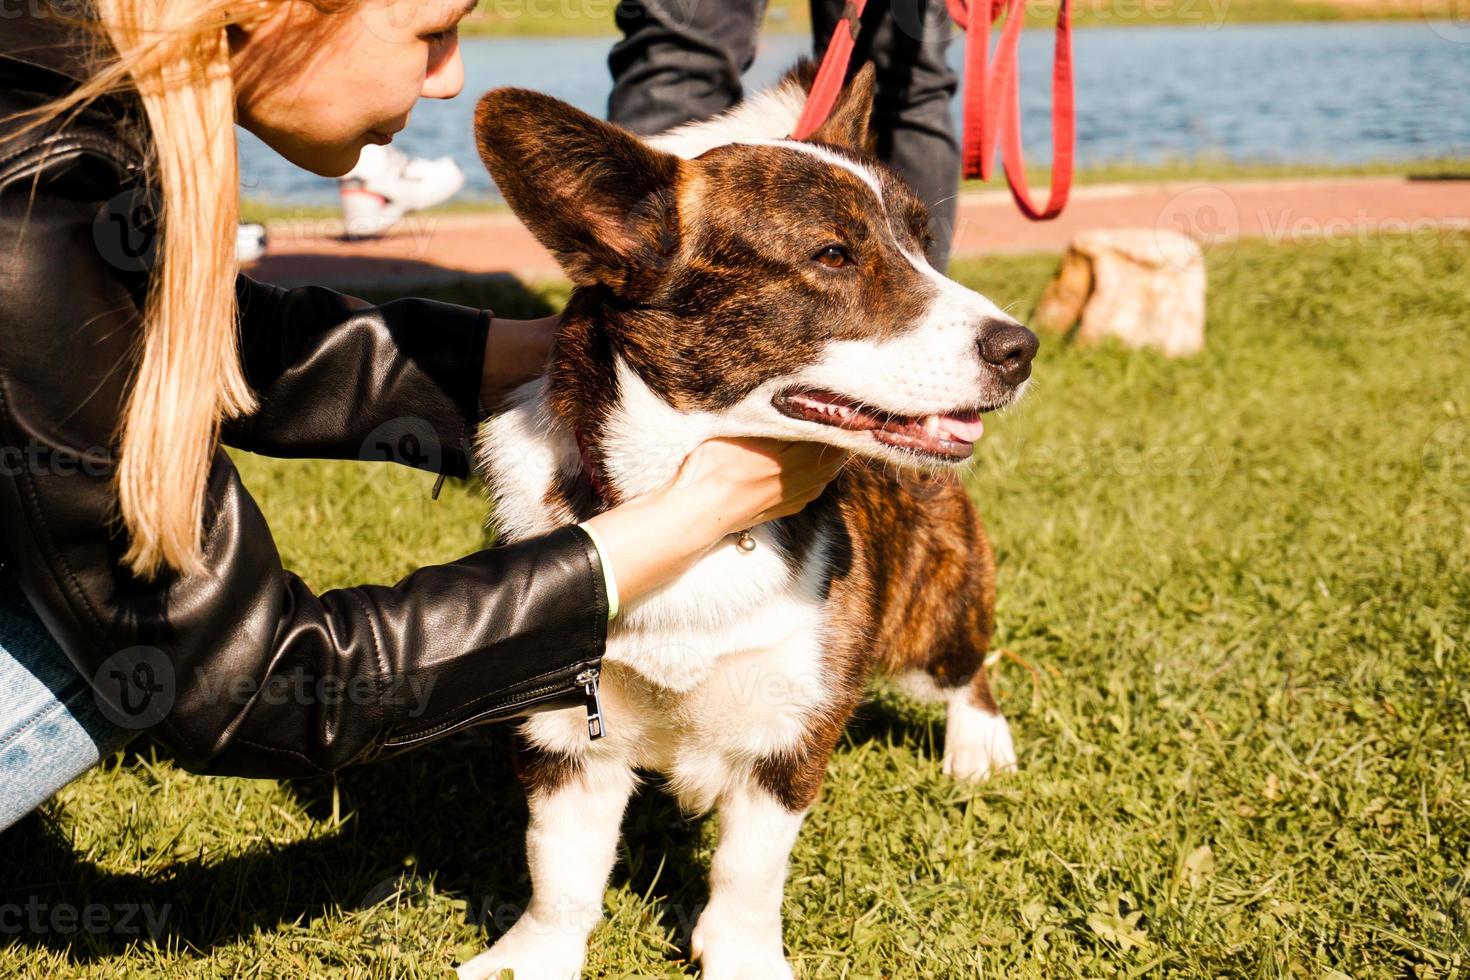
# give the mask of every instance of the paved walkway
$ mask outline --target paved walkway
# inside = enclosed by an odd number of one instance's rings
[[[1261,236],[1277,242],[1305,242],[1394,232],[1438,236],[1449,230],[1470,231],[1470,180],[1410,180],[1399,176],[1255,181],[1104,185],[1077,188],[1062,218],[1037,224],[1023,219],[1005,190],[970,191],[961,196],[954,246],[955,256],[1061,251],[1078,230],[1138,226],[1177,229],[1207,242]],[[527,281],[559,275],[556,263],[509,212],[411,216],[388,236],[372,242],[339,242],[340,224],[329,220],[274,223],[268,255],[248,271],[261,279],[288,285],[315,283],[339,285],[425,282],[472,275],[505,274]]]

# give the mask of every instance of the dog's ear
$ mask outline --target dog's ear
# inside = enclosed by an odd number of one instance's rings
[[[677,157],[655,150],[628,132],[551,97],[526,89],[500,88],[485,94],[475,109],[475,134],[481,158],[510,206],[578,285],[603,284],[628,299],[643,299],[659,282],[678,241],[676,190],[681,164]]]
[[[868,61],[843,88],[827,120],[806,138],[810,141],[821,142],[852,150],[862,154],[871,154],[873,150],[870,134],[870,121],[874,107],[876,71],[872,63]],[[809,92],[811,82],[806,83]]]

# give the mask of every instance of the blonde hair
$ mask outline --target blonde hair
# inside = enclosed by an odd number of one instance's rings
[[[114,55],[98,60],[90,80],[39,113],[41,123],[80,108],[106,93],[132,87],[140,98],[151,134],[148,176],[159,207],[158,241],[144,311],[140,354],[121,423],[120,453],[115,471],[120,517],[130,535],[123,561],[136,575],[151,580],[165,567],[187,574],[203,572],[203,527],[209,475],[223,419],[253,412],[257,403],[241,366],[238,345],[235,253],[239,208],[234,86],[227,29],[255,24],[283,0],[91,0],[99,51],[110,46]],[[309,0],[319,9],[350,6],[346,0]]]

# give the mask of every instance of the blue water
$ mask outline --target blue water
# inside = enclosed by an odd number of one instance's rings
[[[1470,155],[1470,43],[1453,43],[1420,21],[1388,24],[1304,24],[1227,26],[1222,28],[1146,27],[1083,30],[1076,33],[1079,164],[1084,167],[1114,162],[1153,162],[1209,155],[1243,161],[1334,163]],[[493,190],[469,139],[474,98],[491,87],[514,84],[542,90],[601,116],[611,86],[605,61],[610,38],[482,39],[465,40],[466,93],[450,102],[422,102],[396,145],[415,156],[453,155],[468,175],[465,196],[492,196]],[[329,200],[335,193],[334,184],[295,169],[242,131],[241,166],[247,195],[301,202]],[[1023,104],[1029,158],[1044,163],[1049,157],[1051,32],[1027,31],[1022,40]],[[771,84],[810,44],[796,36],[767,37],[745,81],[753,89]],[[952,64],[960,65],[964,43],[957,39],[950,52]]]

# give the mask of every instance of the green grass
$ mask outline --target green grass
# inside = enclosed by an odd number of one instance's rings
[[[999,643],[1017,656],[999,663],[995,681],[1017,736],[1023,771],[978,787],[955,784],[938,773],[941,715],[881,688],[836,753],[825,790],[796,848],[785,905],[787,947],[803,978],[1295,977],[1412,978],[1470,976],[1470,648],[1470,325],[1470,238],[1448,236],[1273,248],[1255,241],[1212,253],[1208,351],[1188,361],[1045,341],[1032,398],[989,427],[971,483],[999,553]],[[282,783],[188,776],[146,745],[90,774],[0,839],[0,908],[7,902],[142,904],[171,913],[157,946],[116,935],[19,933],[0,954],[0,976],[61,977],[433,977],[486,942],[471,918],[507,922],[527,894],[519,842],[526,811],[510,779],[504,730],[484,729],[332,781]],[[244,456],[240,466],[271,521],[287,561],[318,588],[396,576],[479,546],[481,504],[470,486],[453,486],[434,504],[427,476],[343,463],[280,462]],[[651,789],[635,800],[588,976],[687,976],[678,954],[703,890],[714,822],[685,820]],[[1022,312],[1030,307],[1056,260],[1042,255],[961,263],[957,276]],[[504,297],[478,284],[445,290],[449,297],[527,313],[552,295]]]
[[[312,202],[303,203],[259,196],[241,198],[240,221],[263,223],[301,221],[313,222],[342,220],[342,208],[338,203]],[[509,208],[501,201],[480,197],[462,196],[415,214],[424,215],[451,215],[482,214],[488,212],[508,212]]]
[[[1111,184],[1138,184],[1189,181],[1241,181],[1398,176],[1424,180],[1439,179],[1470,180],[1470,157],[1427,158],[1419,160],[1378,160],[1355,163],[1238,161],[1214,153],[1191,157],[1180,157],[1152,163],[1122,161],[1080,169],[1074,175],[1074,185],[1081,186]],[[1050,182],[1051,172],[1049,167],[1027,167],[1027,176],[1034,195],[1042,195]],[[1005,189],[1004,173],[998,168],[989,183],[976,180],[963,182],[962,190]]]
[[[1234,161],[1216,154],[1166,160],[1158,163],[1120,162],[1077,170],[1073,181],[1078,186],[1106,184],[1136,184],[1191,180],[1230,181],[1388,176],[1403,176],[1421,179],[1470,179],[1470,158],[1452,157],[1415,160],[1384,160],[1345,164],[1323,163],[1282,163],[1263,161]],[[241,200],[241,220],[254,222],[340,220],[341,208],[331,204],[298,204],[258,197]],[[509,210],[503,203],[482,198],[459,198],[424,214],[471,214]],[[1050,169],[1045,167],[1027,167],[1028,180],[1035,194],[1042,195],[1050,180]],[[999,168],[990,181],[964,181],[961,190],[1005,189],[1005,178]]]
[[[1074,5],[1074,23],[1080,27],[1114,27],[1164,25],[1214,27],[1227,23],[1444,18],[1454,14],[1458,0],[1217,0],[1078,0]],[[486,0],[478,13],[465,21],[461,32],[468,36],[615,36],[615,0],[571,2],[566,0]],[[807,0],[769,0],[763,30],[767,33],[808,33],[811,25]],[[1045,27],[1055,23],[1058,4],[1054,2],[1031,4],[1027,8],[1027,26]]]

